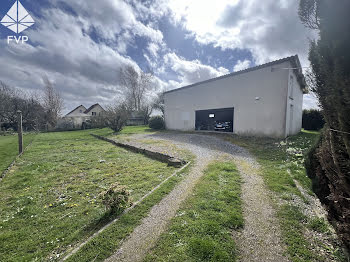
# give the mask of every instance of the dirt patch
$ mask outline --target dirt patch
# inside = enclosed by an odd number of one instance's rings
[[[259,174],[259,165],[252,159],[236,160],[236,164],[242,176],[243,181],[242,190],[243,211],[244,219],[244,229],[240,232],[233,232],[234,238],[235,238],[240,251],[240,256],[239,261],[281,261],[279,262],[290,261],[283,255],[285,247],[281,239],[281,234],[278,221],[275,214],[268,191],[265,187],[263,179]]]

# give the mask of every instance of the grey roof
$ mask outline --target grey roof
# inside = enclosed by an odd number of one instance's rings
[[[86,110],[85,106],[81,105],[78,106],[72,110],[68,113],[65,115],[67,116],[77,109],[82,106],[84,109],[85,110]]]
[[[102,106],[97,103],[93,105],[88,108],[84,113],[86,114],[90,112],[94,107],[99,106],[104,110]]]
[[[277,64],[283,63],[284,62],[289,61],[291,62],[293,67],[298,68],[300,68],[300,69],[296,69],[293,71],[297,74],[297,78],[301,88],[304,94],[308,92],[306,86],[305,79],[301,71],[301,65],[297,54],[296,56],[292,56],[284,58],[264,64],[239,71],[235,72],[225,75],[210,79],[192,84],[190,85],[175,89],[164,92],[164,94],[165,94],[178,91],[187,88],[193,87],[201,84],[210,82],[225,78],[242,74],[257,70]]]

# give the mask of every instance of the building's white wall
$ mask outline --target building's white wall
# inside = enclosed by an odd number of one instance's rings
[[[234,107],[234,133],[238,134],[280,137],[286,137],[286,119],[289,70],[271,70],[270,66],[261,69],[229,77],[224,78],[165,94],[165,119],[167,128],[175,130],[194,130],[195,126],[195,111],[208,109],[227,108]],[[302,105],[302,97],[300,102],[299,92],[295,92],[296,99],[293,105],[298,109],[295,113],[296,124],[295,131],[299,125],[299,109]],[[283,63],[271,66],[274,68],[285,68],[291,66],[289,62],[283,62]],[[256,97],[261,98],[256,101]]]
[[[302,126],[302,113],[303,97],[303,93],[297,80],[297,77],[295,73],[291,70],[289,71],[288,92],[288,98],[286,118],[286,136],[298,134],[301,130]],[[291,81],[290,77],[292,77],[294,81]],[[293,110],[293,112],[290,111]]]

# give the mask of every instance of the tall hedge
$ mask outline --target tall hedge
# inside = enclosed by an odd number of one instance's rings
[[[320,140],[314,149],[310,151],[306,165],[308,174],[313,180],[314,190],[322,202],[327,206],[329,219],[335,227],[336,231],[344,242],[348,249],[350,249],[350,54],[349,50],[350,44],[350,21],[349,17],[350,1],[346,0],[331,1],[327,0],[300,0],[299,14],[303,23],[309,27],[316,29],[319,34],[318,40],[311,43],[309,58],[312,67],[311,90],[317,95],[323,113],[326,124],[322,132]]]
[[[303,110],[302,123],[302,127],[306,130],[318,130],[322,129],[325,123],[323,116],[320,110],[312,109],[308,110]]]

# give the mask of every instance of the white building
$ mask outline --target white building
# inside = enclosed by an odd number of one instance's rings
[[[167,128],[173,130],[220,130],[242,135],[248,135],[278,137],[286,137],[300,132],[302,123],[302,114],[303,96],[307,91],[298,56],[296,55],[258,66],[212,79],[169,91],[164,93],[165,107],[165,120]]]
[[[86,109],[86,107],[82,105],[81,105],[77,107],[71,111],[58,121],[57,127],[60,129],[79,129],[84,128],[84,125],[89,125],[87,124],[91,119],[91,117],[96,116],[101,116],[105,111],[99,104],[95,104]]]

